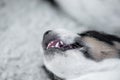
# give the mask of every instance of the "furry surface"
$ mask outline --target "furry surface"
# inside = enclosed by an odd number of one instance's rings
[[[61,14],[55,10],[48,4],[40,0],[0,0],[0,80],[49,80],[44,73],[45,72],[41,69],[42,61],[42,54],[41,41],[43,33],[47,30],[57,28],[55,27],[59,28],[63,27],[76,32],[84,29],[83,27],[78,27],[82,25],[80,25],[67,16]]]
[[[120,29],[120,22],[119,24],[120,18],[120,9],[119,4],[120,6],[120,1],[118,0],[102,0],[104,1],[98,0],[88,0],[90,1],[86,0],[54,0],[52,1],[56,1],[56,2],[63,11],[69,15],[74,19],[83,25],[93,29],[101,30],[107,32],[112,33],[110,32],[118,31],[119,34],[120,30],[119,32]],[[110,29],[107,29],[108,27]],[[114,31],[113,29],[114,26]],[[106,29],[104,29],[105,27]]]

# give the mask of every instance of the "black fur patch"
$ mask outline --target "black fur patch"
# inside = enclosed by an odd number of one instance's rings
[[[43,0],[51,4],[52,6],[57,7],[58,7],[58,4],[54,1],[56,0]]]
[[[51,80],[65,80],[63,79],[58,77],[47,69],[45,66],[42,66],[43,69],[46,73],[50,79]]]
[[[83,37],[87,36],[95,38],[99,40],[107,43],[111,45],[114,45],[113,41],[115,41],[120,42],[120,38],[116,36],[108,34],[106,34],[102,32],[101,33],[97,31],[86,31],[86,32],[79,34],[79,35]]]
[[[84,56],[89,59],[94,60],[95,60],[90,54],[87,50],[85,53],[84,51]]]

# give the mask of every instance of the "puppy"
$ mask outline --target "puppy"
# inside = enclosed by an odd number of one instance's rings
[[[44,33],[42,44],[44,52],[44,67],[43,67],[48,74],[51,79],[52,80],[120,80],[119,74],[120,72],[120,59],[119,61],[120,55],[120,38],[113,35],[111,35],[96,31],[88,31],[77,34],[72,32],[61,29],[53,31],[51,30],[50,30]]]

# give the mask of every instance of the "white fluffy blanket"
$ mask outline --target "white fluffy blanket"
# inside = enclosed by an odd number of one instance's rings
[[[79,31],[85,28],[77,27],[80,26],[80,25],[76,23],[68,17],[59,13],[47,4],[39,0],[0,0],[0,80],[47,80],[46,76],[42,70],[40,66],[42,65],[42,51],[41,44],[42,36],[45,31],[49,29],[59,28],[63,27],[69,29],[73,31]]]

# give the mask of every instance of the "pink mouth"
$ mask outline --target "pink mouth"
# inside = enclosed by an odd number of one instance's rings
[[[46,49],[56,48],[57,49],[61,49],[65,51],[66,50],[74,49],[78,48],[82,48],[83,46],[78,43],[69,44],[65,44],[62,40],[57,39],[57,40],[50,41],[48,44]]]
[[[60,48],[64,46],[65,45],[63,41],[59,40],[53,40],[55,41],[51,41],[49,44],[48,42],[47,49],[52,48]]]

